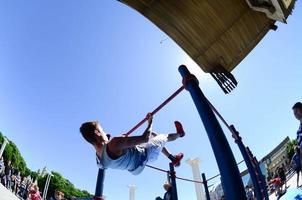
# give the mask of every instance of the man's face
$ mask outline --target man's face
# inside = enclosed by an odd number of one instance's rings
[[[302,119],[302,109],[300,108],[294,108],[293,111],[294,115],[296,119],[301,121]]]
[[[99,143],[103,143],[104,141],[107,142],[108,140],[108,138],[106,134],[103,130],[99,123],[97,121],[97,124],[96,128],[95,133],[97,136],[97,142]]]
[[[55,195],[56,200],[63,200],[64,198],[64,194],[61,192],[56,192]]]

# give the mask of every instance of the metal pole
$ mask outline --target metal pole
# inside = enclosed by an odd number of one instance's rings
[[[105,169],[99,169],[98,171],[98,175],[97,180],[95,192],[94,200],[104,200],[103,195],[103,189],[105,174]]]
[[[260,188],[262,195],[262,197],[266,200],[268,200],[269,199],[268,194],[266,182],[262,173],[260,169],[259,164],[255,157],[253,155],[249,147],[246,147],[246,151],[250,159],[256,175],[258,183],[259,183]]]
[[[179,71],[183,78],[183,82],[185,86],[186,90],[190,92],[192,98],[198,111],[207,133],[215,156],[221,176],[221,177],[225,190],[226,199],[239,200],[246,200],[246,196],[244,188],[236,162],[232,152],[225,136],[222,129],[206,99],[204,95],[198,85],[198,81],[196,77],[190,73],[188,69],[183,65],[179,67]]]
[[[238,146],[246,164],[250,177],[251,177],[254,188],[255,193],[257,198],[257,200],[262,200],[263,198],[261,190],[261,186],[260,186],[258,181],[257,178],[254,167],[253,168],[252,162],[250,158],[242,141],[242,139],[239,135],[239,133],[232,124],[230,127],[232,131],[232,135],[235,140],[235,142]]]
[[[47,173],[47,178],[45,184],[43,193],[42,198],[44,200],[46,200],[47,196],[47,194],[51,178],[53,176],[50,172],[48,175]]]
[[[5,137],[4,136],[4,140],[1,146],[0,153],[0,159],[2,156],[6,146],[9,142],[9,140]]]
[[[43,193],[42,198],[44,200],[45,200],[46,192],[46,190],[49,178],[49,176],[48,174],[45,182]]]
[[[205,191],[206,196],[206,200],[210,200],[210,196],[209,192],[206,178],[204,173],[202,173],[202,178]]]
[[[177,192],[176,181],[175,176],[176,178],[176,173],[174,169],[174,167],[172,163],[169,163],[170,171],[170,177],[172,188],[172,200],[178,200]]]
[[[266,181],[265,180],[265,176],[263,175],[261,170],[260,167],[259,163],[255,156],[253,158],[256,168],[256,169],[258,172],[259,179],[260,179],[263,192],[265,200],[269,200],[268,192],[267,187]]]

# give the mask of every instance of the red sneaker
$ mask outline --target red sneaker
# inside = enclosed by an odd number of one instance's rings
[[[184,137],[185,135],[185,133],[183,129],[182,125],[179,121],[175,121],[174,123],[176,128],[176,132],[181,136],[179,137]]]
[[[176,167],[180,166],[182,158],[184,157],[184,154],[183,153],[179,153],[173,157],[175,157],[175,160],[171,163]]]

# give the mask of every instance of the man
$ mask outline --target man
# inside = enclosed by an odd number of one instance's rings
[[[302,167],[302,150],[301,152],[302,146],[302,103],[300,102],[296,102],[298,103],[295,103],[293,107],[292,107],[295,118],[300,122],[300,125],[297,132],[297,143],[300,149],[300,162]]]
[[[252,187],[251,187],[247,185],[245,188],[247,200],[253,200],[254,199],[254,195]]]
[[[4,175],[4,171],[5,167],[3,157],[0,157],[0,184],[3,183]]]
[[[5,185],[7,189],[11,190],[11,179],[12,171],[11,162],[10,159],[7,163],[6,167],[5,165],[5,171],[4,169],[5,173]]]
[[[183,137],[185,134],[181,125],[180,122],[175,121],[176,131],[178,133],[165,134],[157,134],[152,131],[152,127],[153,119],[151,114],[147,114],[148,125],[143,134],[139,136],[124,137],[115,137],[109,140],[105,132],[97,121],[88,122],[81,124],[80,131],[84,139],[92,145],[96,151],[97,165],[103,169],[109,168],[127,170],[133,174],[136,175],[142,172],[147,162],[156,160],[160,152],[161,152],[169,158],[175,166],[179,166],[180,162],[183,157],[182,152],[175,156],[174,156],[164,147],[167,142],[173,141],[180,137]]]
[[[56,189],[54,193],[54,197],[50,198],[50,200],[64,200],[64,194],[61,190],[57,189]]]
[[[295,147],[295,152],[291,160],[291,165],[295,172],[296,172],[297,176],[297,189],[299,186],[299,178],[301,170],[300,154],[300,150],[298,146]]]
[[[26,186],[27,188],[26,181],[27,183],[26,177],[24,177],[20,184],[19,191],[18,193],[21,198],[22,199],[26,199],[25,195],[26,196],[27,196],[26,191]]]
[[[285,186],[284,190],[286,190],[287,186],[286,183],[287,179],[286,181],[286,175],[283,167],[282,166],[278,168],[277,172],[279,177],[281,181],[281,190],[283,190],[283,184]]]
[[[165,182],[163,185],[163,187],[165,190],[166,191],[164,195],[164,198],[158,197],[154,200],[172,200],[172,186],[169,182]]]
[[[19,191],[19,189],[21,181],[21,174],[19,170],[15,178],[14,191],[14,192],[16,195]]]

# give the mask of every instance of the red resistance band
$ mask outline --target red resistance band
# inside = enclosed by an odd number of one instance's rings
[[[182,86],[168,98],[154,110],[151,113],[152,117],[153,116],[161,109],[167,104],[174,98],[182,91],[183,91],[185,87],[183,86]],[[127,136],[128,136],[143,124],[147,121],[148,118],[146,117],[142,120],[130,130],[124,135]]]

